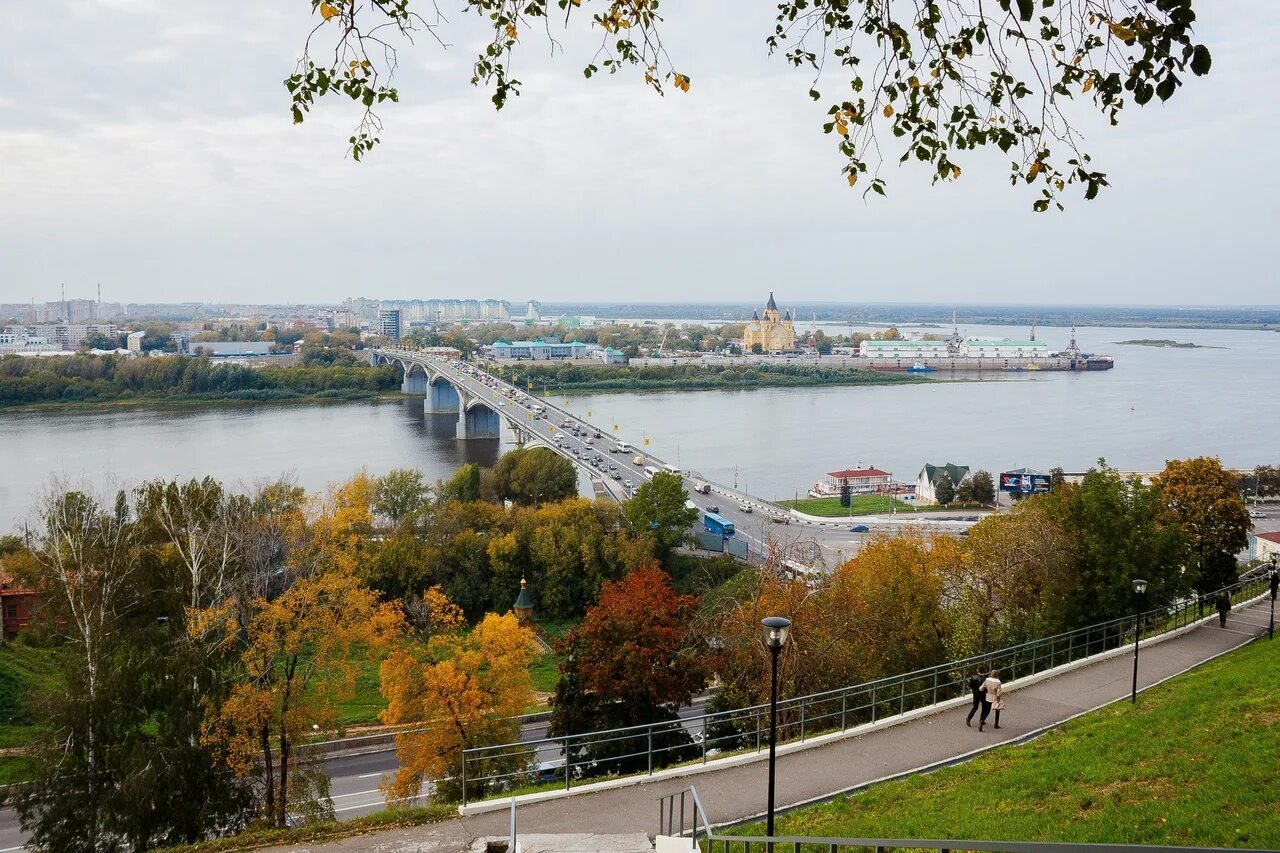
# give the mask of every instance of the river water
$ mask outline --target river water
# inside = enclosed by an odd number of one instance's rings
[[[652,453],[769,499],[800,495],[827,471],[872,464],[911,481],[925,462],[954,462],[994,471],[1020,466],[1082,470],[1101,457],[1122,470],[1158,470],[1167,458],[1216,454],[1230,468],[1280,462],[1279,333],[1258,331],[1081,328],[1077,337],[1083,350],[1115,355],[1115,370],[1090,373],[1015,373],[905,386],[571,395],[568,406],[638,446],[648,439]],[[144,479],[212,475],[230,484],[246,484],[287,473],[312,490],[362,470],[378,475],[394,467],[420,467],[430,480],[446,477],[463,461],[491,464],[511,439],[459,442],[454,437],[454,415],[424,415],[420,399],[391,402],[195,408],[156,407],[123,410],[0,413],[0,532],[12,531],[26,518],[35,498],[55,477],[100,488],[132,485]],[[1163,349],[1115,345],[1123,339],[1174,339],[1215,349]],[[1041,327],[1038,336],[1055,348],[1066,347],[1068,330]],[[1025,329],[968,327],[967,334],[996,337],[1023,335]]]

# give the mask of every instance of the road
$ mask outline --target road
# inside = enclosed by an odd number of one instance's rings
[[[399,767],[393,748],[387,748],[361,755],[337,756],[326,761],[326,771],[331,781],[331,793],[337,815],[341,820],[384,809],[385,803],[378,786],[383,776],[394,772]],[[547,722],[527,722],[521,729],[521,742],[535,742],[546,737]],[[705,706],[711,700],[708,693],[695,698],[692,704],[680,710],[679,715],[682,719],[697,717],[705,713]],[[555,743],[540,743],[537,752],[537,762],[559,761],[563,756]],[[702,730],[696,728],[688,728],[691,735]]]

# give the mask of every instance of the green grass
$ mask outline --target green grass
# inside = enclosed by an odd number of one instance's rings
[[[374,725],[380,723],[379,714],[387,707],[387,703],[380,693],[379,663],[360,658],[358,662],[360,670],[355,682],[355,692],[350,699],[338,703],[340,724],[345,727],[359,725]]]
[[[530,669],[534,691],[541,693],[550,693],[555,691],[559,675],[558,668],[561,658],[553,653],[544,653],[534,662]]]
[[[0,748],[10,748],[30,745],[39,731],[38,714],[31,701],[36,693],[57,690],[60,681],[53,650],[27,645],[22,641],[0,644]]]
[[[171,853],[227,853],[231,851],[250,850],[262,847],[317,842],[357,836],[367,832],[422,825],[441,821],[457,816],[456,807],[445,804],[434,804],[429,806],[392,809],[344,821],[317,823],[293,829],[259,828],[250,829],[236,836],[188,845],[164,848]]]
[[[1279,646],[1260,640],[1140,695],[1136,707],[1124,701],[1076,720],[1022,746],[1002,748],[955,767],[875,786],[863,793],[781,816],[776,829],[778,835],[1040,841],[1280,848],[1280,821],[1276,820],[1276,805],[1280,800],[1280,774],[1276,774],[1276,732],[1280,722],[1280,692],[1275,690]],[[733,835],[762,835],[762,824],[731,829]],[[1009,699],[1009,717],[1018,715],[1017,692]],[[958,716],[939,719],[959,726]]]
[[[819,498],[810,498],[795,500],[779,500],[777,504],[811,515],[825,517],[840,517],[887,513],[892,509],[900,513],[933,512],[971,508],[989,508],[978,504],[964,504],[954,503],[946,507],[933,505],[916,507],[912,504],[880,495],[861,495],[852,497],[852,506],[848,508],[840,506],[839,497]]]

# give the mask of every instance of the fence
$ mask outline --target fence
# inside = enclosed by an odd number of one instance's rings
[[[1216,593],[1226,591],[1235,603],[1258,597],[1267,590],[1268,572],[1258,568],[1233,584],[1208,596],[1192,597],[1169,606],[904,674],[778,701],[778,743],[802,741],[819,734],[838,732],[968,695],[966,679],[979,665],[999,668],[1006,683],[1133,643],[1135,626],[1140,637],[1153,637],[1190,625],[1212,611]],[[608,776],[648,774],[679,763],[703,763],[720,754],[762,750],[768,747],[769,705],[764,704],[627,727],[465,749],[461,764],[462,802],[525,787],[561,787],[566,790]]]
[[[985,853],[1150,853],[1155,850],[1173,853],[1263,853],[1259,850],[1151,845],[940,839],[901,839],[785,836],[737,836],[714,832],[695,789],[691,788],[659,798],[658,836],[691,836],[693,849],[714,853],[718,850],[727,853],[737,850],[748,853],[755,849],[765,853],[790,849],[790,853],[801,853],[806,850],[822,853],[838,853],[842,850],[873,850],[878,853],[894,850],[935,850],[945,853],[953,851],[981,851]]]

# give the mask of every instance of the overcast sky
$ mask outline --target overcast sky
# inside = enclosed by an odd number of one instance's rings
[[[401,54],[400,104],[385,108],[383,143],[364,164],[344,157],[344,143],[358,117],[349,103],[324,103],[303,126],[292,126],[282,79],[291,72],[310,21],[306,0],[230,4],[181,0],[44,0],[9,5],[0,71],[0,302],[55,299],[61,281],[69,297],[90,296],[99,281],[107,301],[330,302],[358,294],[375,298],[492,297],[516,300],[699,301],[756,299],[772,288],[785,303],[811,300],[1064,303],[1275,304],[1279,110],[1273,90],[1280,67],[1280,1],[1199,2],[1199,35],[1213,50],[1213,74],[1190,82],[1169,104],[1126,109],[1116,130],[1086,117],[1087,147],[1114,185],[1091,204],[1072,196],[1065,214],[1031,214],[1029,192],[1007,184],[1008,159],[998,154],[962,156],[963,179],[931,188],[923,170],[888,165],[889,198],[868,200],[845,184],[831,139],[819,131],[824,111],[806,98],[810,78],[764,52],[774,3],[719,0],[664,4],[667,44],[693,88],[660,99],[629,75],[582,79],[589,46],[580,38],[566,39],[568,54],[548,61],[545,43],[529,33],[515,71],[526,91],[499,114],[467,80],[482,31],[452,11],[447,52],[426,38]]]

